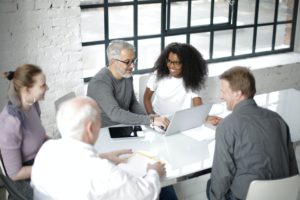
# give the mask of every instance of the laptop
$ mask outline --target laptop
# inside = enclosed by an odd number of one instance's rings
[[[175,113],[170,121],[170,123],[166,130],[161,129],[157,127],[154,127],[156,131],[163,134],[163,135],[167,136],[179,133],[186,130],[198,127],[204,124],[213,104],[211,103],[209,104],[202,104],[202,105],[186,109],[175,112]]]

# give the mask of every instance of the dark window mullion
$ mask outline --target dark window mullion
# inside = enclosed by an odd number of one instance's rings
[[[292,23],[291,37],[290,46],[291,50],[294,50],[295,35],[296,31],[297,22],[298,8],[299,0],[295,0],[294,2]]]
[[[106,50],[109,44],[109,17],[108,4],[108,0],[104,0],[104,32],[105,30],[104,37],[105,44],[105,48]],[[107,57],[105,54],[106,65],[108,65],[108,62]]]
[[[276,38],[277,24],[278,14],[279,0],[277,0],[275,1],[275,5],[274,20],[273,28],[272,41],[272,51],[274,51],[276,43]]]
[[[138,3],[137,1],[139,0],[134,0],[133,11],[133,23],[134,23],[133,25],[134,29],[133,34],[134,40],[133,38],[134,45],[136,49],[136,58],[138,58]],[[137,71],[138,69],[138,64],[134,66],[134,71]]]
[[[187,13],[188,11],[187,16],[187,29],[189,30],[191,26],[191,10],[192,8],[191,4],[191,0],[188,0],[188,9]],[[190,33],[187,33],[186,39],[186,43],[190,44]]]
[[[209,60],[212,60],[213,51],[214,35],[214,31],[210,31],[210,38],[209,53]],[[212,27],[214,22],[213,17],[214,19],[214,0],[212,0],[211,2],[211,6],[210,10],[211,8],[210,22],[210,26]]]
[[[165,25],[169,23],[167,21],[168,17],[167,15],[167,11],[166,8],[167,10],[166,1],[168,0],[163,0],[161,4],[161,50],[163,50],[165,46],[165,34],[167,29],[167,25]]]
[[[254,25],[253,34],[253,39],[252,50],[252,54],[256,53],[255,52],[256,45],[257,31],[258,18],[259,10],[259,5],[260,1],[259,3],[260,0],[256,0],[255,9]]]
[[[237,20],[238,6],[238,1],[237,1],[232,5],[229,6],[232,7],[233,16],[232,14],[233,19],[231,20],[233,20],[232,23],[233,27],[232,38],[232,50],[231,55],[234,56],[235,54],[236,37],[236,24]]]

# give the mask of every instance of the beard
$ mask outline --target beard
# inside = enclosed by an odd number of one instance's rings
[[[126,70],[121,67],[118,65],[116,67],[116,71],[124,78],[128,78],[132,77],[132,73],[130,73],[126,74]]]

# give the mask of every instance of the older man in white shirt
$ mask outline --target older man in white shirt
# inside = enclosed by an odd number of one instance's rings
[[[137,178],[121,170],[116,166],[121,160],[118,156],[125,153],[130,153],[130,150],[123,150],[99,155],[93,147],[98,137],[101,125],[100,110],[95,101],[87,97],[77,97],[68,101],[61,106],[57,115],[57,123],[59,131],[61,132],[62,138],[57,140],[48,140],[42,147],[36,157],[34,165],[32,170],[31,183],[34,189],[34,199],[50,199],[63,200],[70,199],[74,200],[97,199],[132,199],[130,200],[139,199],[152,200],[157,199],[160,191],[160,183],[159,178],[165,174],[165,169],[164,165],[158,162],[148,166],[148,170],[147,175],[143,178]]]

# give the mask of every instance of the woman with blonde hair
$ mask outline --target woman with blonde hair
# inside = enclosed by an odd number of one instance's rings
[[[47,138],[46,133],[41,121],[40,116],[41,113],[38,101],[43,100],[45,93],[48,89],[45,76],[40,68],[37,66],[29,64],[19,66],[15,71],[6,72],[2,75],[10,81],[8,92],[8,102],[0,114],[0,124],[1,128],[0,135],[0,148],[3,161],[4,167],[8,176],[15,182],[19,189],[26,190],[29,196],[33,195],[30,186],[31,169],[36,155],[41,146]]]

